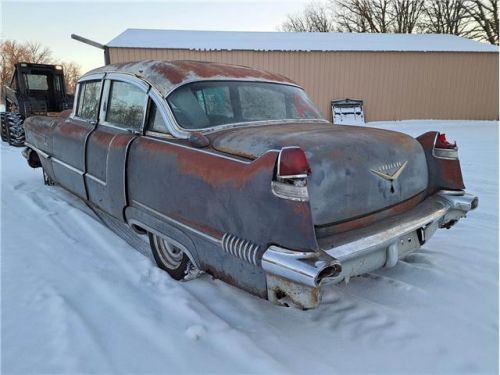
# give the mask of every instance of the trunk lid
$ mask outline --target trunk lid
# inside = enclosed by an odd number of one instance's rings
[[[312,123],[285,124],[240,128],[222,131],[210,135],[213,147],[219,151],[249,158],[256,158],[269,150],[278,150],[286,146],[299,146],[306,152],[312,171],[308,183],[308,187],[314,224],[320,226],[344,221],[376,212],[410,199],[426,189],[428,182],[428,175],[426,159],[421,145],[410,136],[397,132],[364,127]]]

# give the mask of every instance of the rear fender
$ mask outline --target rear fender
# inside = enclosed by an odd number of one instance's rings
[[[434,152],[434,148],[439,132],[433,131],[423,134],[415,139],[423,146],[428,166],[429,180],[429,190],[432,192],[439,190],[461,190],[465,189],[461,169],[459,158],[444,158],[436,156]]]
[[[286,248],[307,251],[318,250],[309,203],[284,199],[274,195],[271,186],[274,176],[278,151],[269,151],[253,161],[249,161],[218,154],[210,150],[199,150],[180,144],[140,136],[131,146],[127,165],[127,185],[130,205],[136,205],[147,211],[154,211],[180,222],[196,230],[201,231],[219,240],[227,233],[259,245],[263,249],[272,244],[276,244]]]

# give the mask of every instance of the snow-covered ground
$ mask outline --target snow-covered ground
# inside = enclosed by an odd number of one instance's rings
[[[416,135],[428,130],[440,130],[458,141],[464,176],[468,190],[480,196],[480,207],[449,231],[441,230],[419,251],[394,267],[355,278],[348,285],[328,286],[322,305],[317,310],[303,311],[275,306],[205,275],[188,283],[176,283],[144,256],[103,225],[75,198],[60,188],[43,186],[41,171],[28,168],[18,149],[1,145],[1,335],[2,373],[289,373],[423,373],[497,373],[498,365],[498,127],[497,122],[408,121],[397,123],[372,123],[367,125],[401,130]]]

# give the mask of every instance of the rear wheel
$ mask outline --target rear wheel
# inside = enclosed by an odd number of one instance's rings
[[[187,254],[181,249],[170,242],[154,234],[149,233],[149,241],[153,255],[158,266],[169,274],[174,280],[182,280],[189,274],[190,270],[193,266]]]
[[[5,123],[6,121],[7,140],[10,145],[18,147],[24,146],[25,138],[25,133],[23,124],[24,120],[21,115],[22,114],[16,113],[7,113]]]

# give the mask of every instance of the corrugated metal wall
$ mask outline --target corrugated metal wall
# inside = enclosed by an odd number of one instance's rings
[[[294,80],[305,89],[327,117],[331,119],[330,101],[334,99],[351,98],[364,100],[366,121],[416,119],[498,119],[498,78],[498,53],[378,52],[314,52],[204,51],[186,50],[110,48],[110,63],[152,59],[170,60],[183,59],[210,61],[244,65],[280,73]]]

